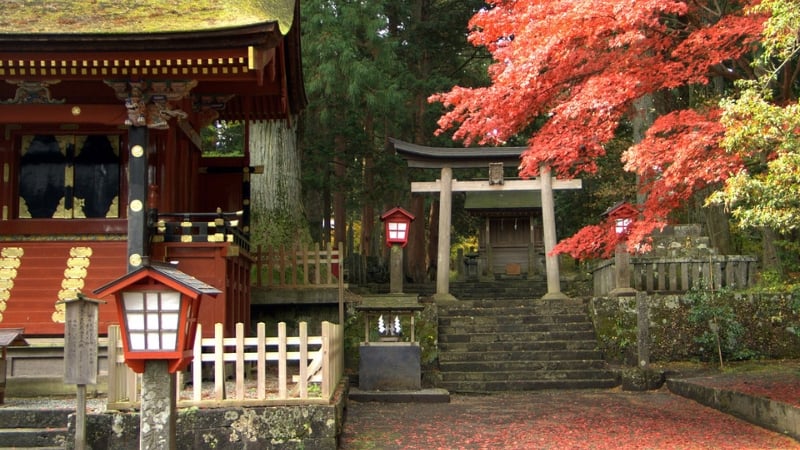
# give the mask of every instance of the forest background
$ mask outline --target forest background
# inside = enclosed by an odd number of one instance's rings
[[[796,215],[800,212],[799,65],[800,5],[792,0],[741,1],[737,0],[529,0],[486,2],[479,0],[411,0],[373,1],[301,0],[302,58],[308,107],[297,119],[296,168],[302,198],[266,212],[270,224],[263,238],[267,243],[283,243],[299,237],[324,242],[344,242],[349,253],[380,259],[384,252],[378,216],[390,207],[403,206],[416,216],[406,254],[406,277],[420,283],[436,259],[438,208],[434,196],[410,195],[410,182],[436,180],[439,171],[411,170],[394,153],[389,138],[438,147],[485,145],[529,146],[518,168],[506,168],[506,177],[537,176],[541,165],[551,166],[558,175],[583,178],[583,190],[556,194],[558,250],[583,261],[609,256],[621,239],[601,213],[623,200],[638,207],[626,239],[631,252],[647,250],[650,235],[669,223],[701,223],[720,254],[759,254],[765,279],[785,280],[800,271],[800,257]],[[455,246],[473,246],[478,224],[460,207],[464,197],[454,196],[453,238]],[[453,174],[458,179],[486,178],[486,170]]]

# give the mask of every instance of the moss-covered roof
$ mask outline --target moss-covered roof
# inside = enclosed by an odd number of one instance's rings
[[[281,33],[286,34],[291,27],[295,10],[295,0],[76,0],[3,0],[0,12],[0,34],[115,34],[181,32],[238,27],[269,22],[278,22]]]

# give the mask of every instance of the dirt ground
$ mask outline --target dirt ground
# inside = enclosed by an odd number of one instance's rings
[[[452,395],[450,403],[432,404],[408,403],[349,403],[340,449],[350,450],[439,449],[710,449],[800,449],[800,443],[787,436],[772,432],[673,394],[664,388],[654,392],[625,392],[621,390],[549,391],[472,396]],[[686,364],[664,368],[674,376],[702,380],[710,385],[768,397],[796,405],[800,401],[800,363],[771,361],[732,365],[722,370],[712,365]]]

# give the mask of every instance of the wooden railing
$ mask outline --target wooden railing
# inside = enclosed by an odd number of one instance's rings
[[[191,388],[184,389],[180,373],[177,385],[177,407],[202,406],[304,404],[320,403],[328,404],[344,374],[343,361],[343,328],[339,325],[322,321],[321,336],[308,336],[306,322],[299,323],[299,336],[291,337],[286,336],[286,323],[280,322],[277,337],[266,337],[264,323],[257,324],[257,337],[246,337],[243,324],[237,324],[235,337],[224,337],[222,324],[216,324],[214,337],[204,339],[199,324],[197,332],[191,369],[192,379]],[[140,401],[141,378],[124,364],[124,357],[118,325],[109,328],[109,342],[108,409],[137,409]],[[255,380],[251,379],[251,369],[255,371]],[[203,375],[212,379],[204,381]],[[226,383],[229,377],[235,381]]]
[[[264,249],[259,245],[253,258],[256,269],[253,286],[260,287],[301,288],[308,287],[318,288],[323,287],[343,287],[344,283],[342,256],[344,255],[342,243],[335,250],[329,242],[323,249],[314,244],[307,246],[297,243],[287,247],[269,248]]]
[[[712,256],[694,258],[688,257],[630,257],[631,282],[629,286],[639,291],[650,293],[683,293],[695,288],[703,289],[740,288],[751,286],[754,282],[757,258],[751,256],[731,255],[710,255]],[[616,287],[616,267],[614,258],[599,263],[592,271],[595,296],[606,296]]]
[[[219,210],[215,213],[159,213],[157,219],[151,228],[152,242],[202,242],[231,243],[247,253],[250,249],[250,244],[247,237],[240,228],[240,212],[223,212]]]

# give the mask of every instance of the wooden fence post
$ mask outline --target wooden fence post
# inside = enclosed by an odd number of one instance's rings
[[[279,362],[278,360],[279,383],[279,398],[284,399],[288,397],[287,388],[287,366],[286,362],[287,352],[287,344],[286,323],[281,321],[278,325],[278,354]]]

